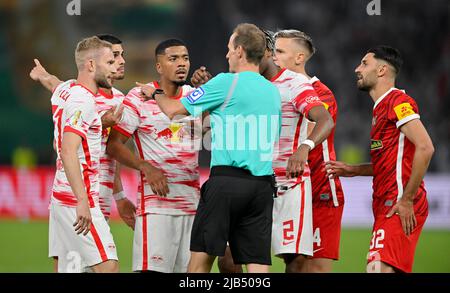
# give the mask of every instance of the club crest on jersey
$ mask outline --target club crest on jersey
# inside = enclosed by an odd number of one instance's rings
[[[69,121],[69,125],[71,125],[73,127],[81,127],[83,122],[82,115],[80,114],[82,114],[81,110],[77,110],[70,118]]]
[[[409,103],[403,103],[394,107],[394,110],[399,121],[411,115],[415,114],[415,113],[411,104]]]
[[[382,140],[371,140],[371,150],[374,150],[381,149],[383,146]]]
[[[187,100],[192,104],[199,100],[204,94],[205,93],[203,89],[200,87],[195,90],[190,94],[187,96]]]

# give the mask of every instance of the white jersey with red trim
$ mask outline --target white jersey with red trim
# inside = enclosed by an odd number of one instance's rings
[[[72,207],[76,207],[77,199],[72,190],[66,176],[61,158],[61,144],[64,133],[69,132],[75,133],[83,139],[77,153],[80,164],[81,173],[88,197],[90,207],[94,207],[98,204],[99,182],[99,164],[101,152],[101,134],[102,128],[100,116],[97,113],[94,94],[86,88],[81,85],[72,83],[68,91],[62,90],[55,91],[54,95],[59,93],[59,97],[52,97],[52,103],[58,100],[58,105],[53,113],[54,129],[54,134],[57,154],[56,169],[51,201],[55,204]]]
[[[138,155],[164,172],[167,177],[170,191],[167,197],[158,197],[147,183],[142,173],[138,190],[139,194],[137,204],[139,216],[146,213],[173,215],[184,215],[195,214],[200,194],[200,188],[198,164],[198,152],[201,141],[201,119],[190,116],[171,120],[162,112],[154,100],[144,101],[140,98],[140,88],[132,88],[123,102],[125,106],[122,121],[113,128],[130,138],[132,135]],[[174,99],[179,99],[195,89],[185,84]],[[157,82],[147,84],[159,89]]]
[[[271,82],[279,89],[282,101],[282,125],[278,148],[274,153],[273,167],[278,186],[292,187],[300,182],[301,178],[295,179],[288,179],[286,176],[286,170],[288,161],[291,155],[296,151],[298,147],[307,137],[308,124],[307,119],[310,109],[316,106],[323,106],[307,76],[283,68],[276,76],[271,79]],[[303,177],[310,177],[310,171],[307,163],[303,173]]]
[[[106,128],[102,130],[101,151],[99,176],[100,180],[100,187],[99,202],[101,210],[105,217],[109,217],[111,212],[113,188],[116,166],[116,161],[106,154],[106,148],[109,135],[111,128]],[[121,104],[125,97],[122,92],[112,87],[112,94],[109,94],[100,89],[95,101],[98,114],[102,116],[113,107]]]

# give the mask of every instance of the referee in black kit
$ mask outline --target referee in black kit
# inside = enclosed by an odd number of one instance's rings
[[[246,264],[248,273],[268,272],[271,259],[272,212],[274,188],[272,162],[274,148],[281,126],[281,100],[278,89],[259,74],[259,65],[266,48],[264,33],[252,24],[239,24],[229,39],[227,56],[230,73],[222,73],[213,78],[186,97],[179,100],[171,99],[149,88],[143,89],[146,95],[154,98],[163,112],[171,119],[178,115],[199,115],[206,110],[210,113],[212,137],[211,171],[209,180],[202,186],[200,199],[191,234],[191,258],[187,272],[210,272],[211,268],[216,256],[223,256],[228,242],[236,264]]]

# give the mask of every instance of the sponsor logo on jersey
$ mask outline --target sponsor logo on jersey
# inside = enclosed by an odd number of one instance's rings
[[[320,194],[320,200],[323,201],[328,201],[330,198],[329,194]]]
[[[376,126],[375,125],[377,121],[377,116],[374,116],[372,119],[372,126]]]
[[[413,108],[410,103],[403,103],[394,107],[394,110],[399,121],[411,115],[415,114]]]
[[[371,140],[371,150],[374,150],[381,149],[383,146],[382,140]]]
[[[320,102],[320,99],[316,96],[309,96],[305,99],[306,103]]]
[[[204,94],[205,93],[203,89],[201,87],[195,90],[187,96],[187,100],[192,104],[199,100]]]

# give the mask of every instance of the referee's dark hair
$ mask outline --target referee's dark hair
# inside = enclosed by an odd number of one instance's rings
[[[100,34],[102,35],[97,35],[98,38],[104,41],[106,41],[114,45],[118,44],[122,44],[122,41],[118,38],[115,36],[108,34]]]
[[[187,48],[186,44],[181,40],[173,38],[172,39],[168,39],[161,42],[156,46],[155,51],[155,58],[159,55],[164,55],[167,48],[177,46],[183,46]]]
[[[383,60],[390,64],[393,68],[394,70],[395,76],[399,74],[401,68],[403,63],[403,61],[400,51],[392,47],[384,45],[379,45],[379,46],[372,48],[367,51],[367,53],[372,53],[374,54],[374,58]]]

